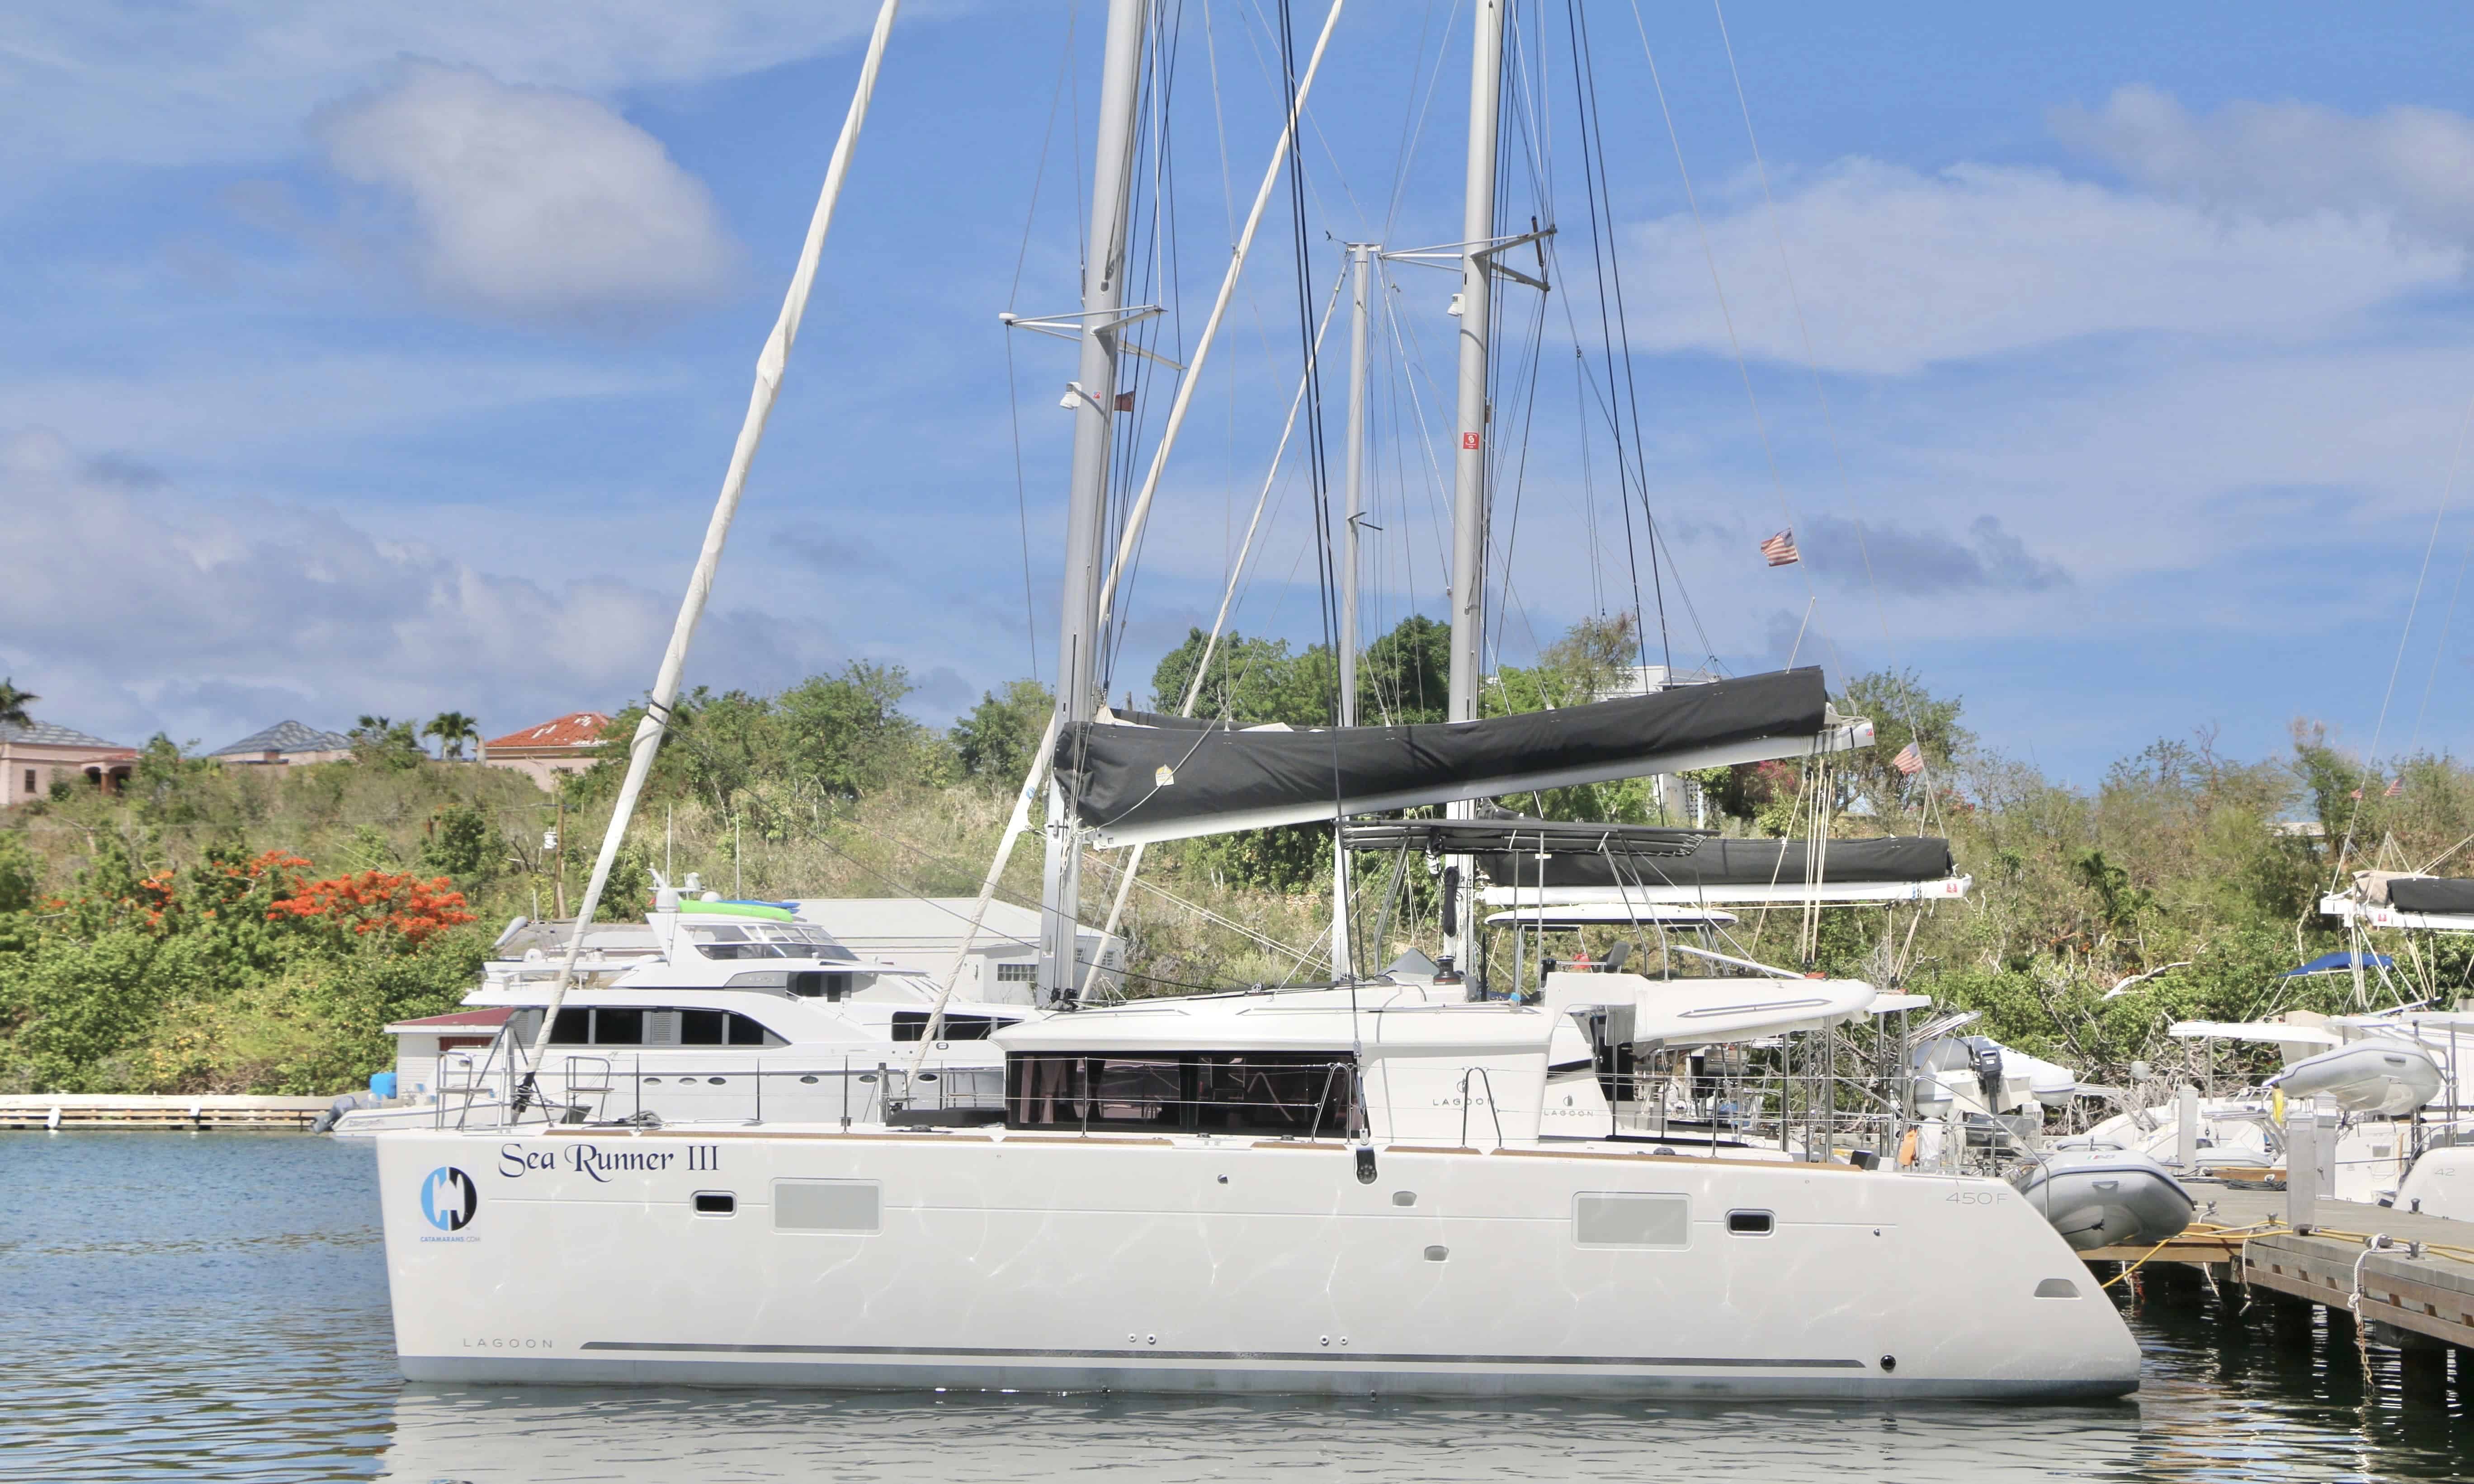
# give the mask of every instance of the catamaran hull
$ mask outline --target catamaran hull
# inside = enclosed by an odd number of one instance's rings
[[[399,1353],[414,1380],[1492,1397],[2101,1398],[2136,1389],[2139,1354],[2120,1317],[2052,1230],[2000,1182],[1614,1154],[1376,1148],[1373,1181],[1360,1182],[1358,1155],[1335,1144],[670,1131],[634,1135],[598,1130],[514,1137],[389,1133],[376,1138]],[[1769,1212],[1769,1234],[1732,1233],[1729,1212]],[[697,1213],[697,1193],[733,1198],[730,1215]]]

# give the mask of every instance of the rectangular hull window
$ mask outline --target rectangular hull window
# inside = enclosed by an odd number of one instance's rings
[[[1683,1194],[1580,1193],[1574,1197],[1574,1241],[1582,1247],[1600,1247],[1680,1249],[1689,1245],[1689,1200]]]
[[[772,1182],[774,1227],[780,1231],[823,1232],[872,1233],[881,1230],[881,1188],[878,1182],[784,1179]]]

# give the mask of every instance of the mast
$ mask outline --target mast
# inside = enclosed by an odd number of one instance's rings
[[[1339,727],[1358,724],[1356,677],[1360,518],[1364,509],[1362,486],[1367,377],[1368,293],[1370,260],[1379,249],[1368,244],[1350,244],[1352,313],[1345,472],[1346,503],[1336,659],[1339,688]],[[1336,825],[1333,889],[1332,970],[1335,981],[1355,975],[1349,933],[1350,888],[1347,851]],[[1379,956],[1379,943],[1372,949]]]
[[[1140,77],[1149,12],[1148,0],[1110,0],[1104,44],[1087,259],[1084,266],[1079,377],[1068,389],[1067,402],[1076,416],[1059,641],[1056,736],[1093,717],[1104,539],[1103,515],[1110,474],[1112,419],[1118,378],[1119,335]],[[1079,898],[1079,843],[1071,826],[1072,806],[1054,778],[1049,790],[1039,979],[1043,1003],[1069,1003],[1076,993]]]
[[[1508,0],[1475,0],[1462,261],[1462,288],[1457,300],[1459,352],[1448,706],[1447,721],[1476,719],[1482,680],[1488,510],[1489,362],[1491,327],[1491,256],[1495,231],[1494,203],[1502,53]],[[1472,969],[1468,949],[1477,937],[1469,922],[1471,858],[1458,855],[1447,860],[1447,915],[1451,927],[1443,945],[1465,974]],[[1448,806],[1449,818],[1473,818],[1474,803],[1461,801]]]
[[[564,999],[574,980],[585,938],[610,876],[676,701],[691,642],[705,608],[753,461],[759,449],[804,317],[821,253],[872,99],[901,0],[882,0],[854,91],[783,305],[759,357],[749,403],[705,536],[643,716],[631,742],[627,770],[574,922],[557,980],[530,1044],[518,1066],[522,1079],[512,1109],[518,1114],[539,1095],[535,1078],[550,1042]]]

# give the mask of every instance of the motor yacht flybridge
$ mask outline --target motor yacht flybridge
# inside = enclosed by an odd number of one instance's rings
[[[2088,1398],[2134,1390],[2140,1357],[2121,1318],[2052,1227],[2003,1182],[1962,1172],[1879,1168],[1882,1106],[1870,1150],[1842,1140],[1833,1064],[1807,1058],[1798,1125],[1753,1137],[1741,1109],[1710,1108],[1698,1141],[1621,1116],[1625,1082],[1597,1053],[1783,1044],[1869,1014],[1875,988],[1715,954],[1707,973],[1546,973],[1535,998],[1476,997],[1473,842],[1442,845],[1443,953],[1427,977],[1365,973],[1341,861],[1327,986],[1092,1004],[1077,963],[1083,852],[1434,804],[1463,822],[1502,795],[1871,746],[1871,723],[1835,714],[1818,670],[1793,669],[1514,716],[1480,716],[1486,636],[1492,302],[1505,281],[1545,288],[1502,254],[1545,244],[1553,226],[1497,232],[1507,5],[1474,0],[1467,200],[1459,241],[1391,257],[1445,262],[1459,271],[1448,719],[1430,725],[1359,727],[1352,701],[1363,355],[1353,354],[1338,710],[1332,727],[1285,731],[1105,711],[1099,661],[1166,462],[1290,154],[1343,3],[1283,88],[1283,128],[1201,334],[1173,360],[1138,344],[1161,309],[1128,301],[1129,224],[1153,41],[1168,45],[1150,0],[1108,0],[1079,309],[1008,323],[1079,341],[1055,708],[1006,835],[1008,849],[1045,789],[1041,1001],[1055,1013],[997,1027],[981,1044],[1005,1063],[1002,1091],[933,1122],[764,1110],[762,1123],[636,1120],[386,1132],[376,1141],[399,1354],[415,1379],[1436,1395]],[[685,657],[785,367],[898,4],[884,0],[841,137],[584,898],[592,917],[677,697]],[[1114,482],[1125,357],[1138,353],[1177,372],[1173,405],[1140,485]],[[534,1099],[585,945],[580,928],[545,1003],[520,1095]],[[953,1004],[937,1000],[910,1064],[886,1067],[884,1105],[912,1106]],[[1365,303],[1366,249],[1350,249]]]
[[[916,972],[861,959],[783,905],[714,899],[691,885],[660,888],[643,924],[598,926],[552,1026],[527,1108],[515,1107],[519,1059],[538,1036],[562,967],[556,957],[512,932],[464,1006],[505,1012],[487,1045],[442,1055],[429,1087],[385,1105],[353,1109],[338,1117],[331,1132],[354,1137],[403,1128],[494,1129],[514,1122],[703,1121],[754,1122],[771,1118],[882,1123],[887,1116],[934,1118],[947,1103],[972,1104],[998,1089],[1003,1060],[984,1041],[992,1030],[1034,1013],[1021,1006],[938,1000],[937,985]],[[908,1096],[886,1110],[885,1067],[904,1065]]]

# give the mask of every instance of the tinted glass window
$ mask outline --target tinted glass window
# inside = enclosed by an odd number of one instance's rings
[[[640,1045],[643,1043],[643,1010],[636,1009],[596,1008],[594,1012],[594,1043],[597,1045]]]
[[[561,1009],[555,1020],[551,1040],[552,1044],[579,1045],[591,1043],[590,1017],[592,1013],[589,1009],[569,1007]]]
[[[1322,1053],[1221,1054],[1182,1057],[1099,1057],[1031,1053],[1007,1058],[1008,1123],[1024,1127],[1060,1126],[1199,1130],[1204,1132],[1339,1137],[1354,1128],[1354,1065],[1347,1057]]]
[[[681,1012],[681,1043],[685,1045],[710,1046],[727,1044],[727,1023],[730,1013],[716,1010],[686,1010]]]
[[[734,1013],[727,1013],[729,1021],[729,1044],[743,1046],[763,1046],[775,1041],[761,1023],[747,1017]]]
[[[1204,1059],[1199,1094],[1199,1127],[1209,1130],[1246,1130],[1287,1133],[1341,1133],[1348,1127],[1351,1082],[1347,1066],[1322,1058],[1301,1062],[1283,1057],[1234,1055]]]
[[[998,1026],[1010,1022],[990,1017],[949,1015],[943,1017],[939,1040],[958,1041],[987,1039]],[[923,1038],[932,1016],[929,1012],[898,1011],[892,1017],[892,1038],[898,1041],[914,1041]]]
[[[1100,1062],[1093,1079],[1094,1121],[1120,1124],[1181,1126],[1184,1104],[1182,1068],[1177,1059],[1111,1059]]]

